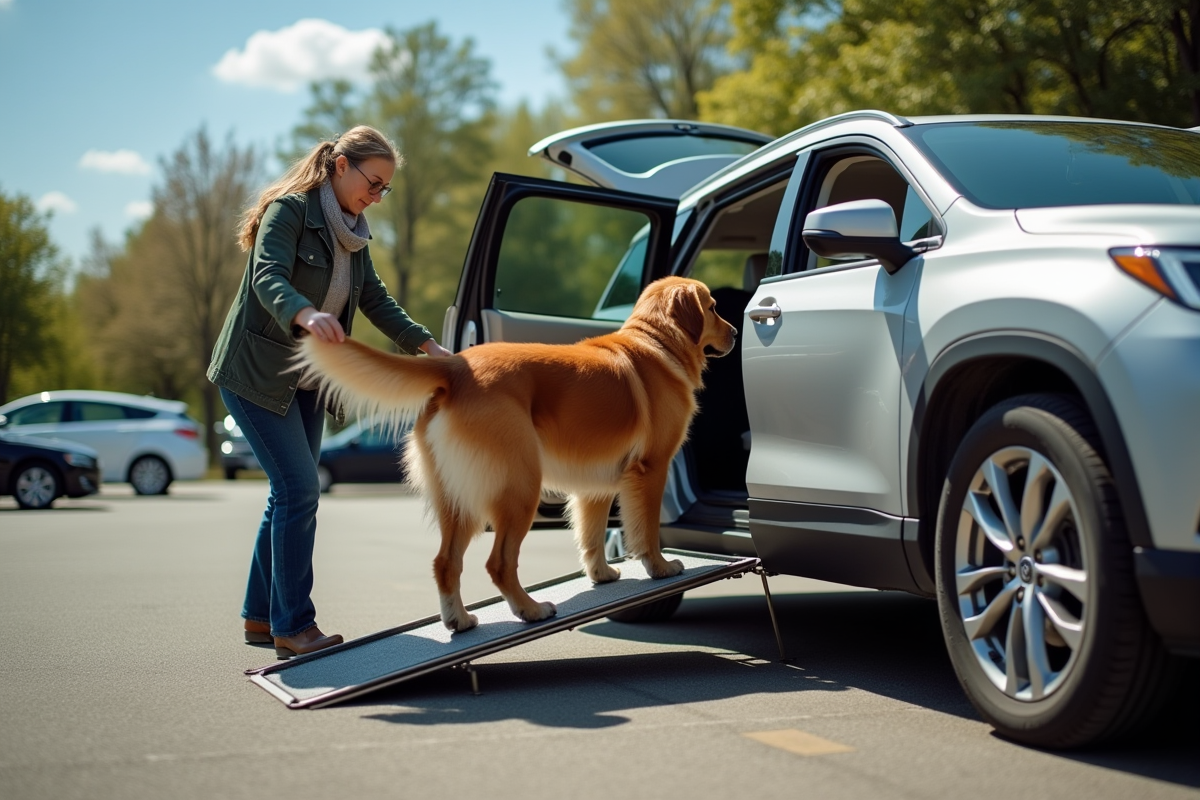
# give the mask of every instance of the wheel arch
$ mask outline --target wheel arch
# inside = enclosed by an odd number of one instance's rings
[[[1051,337],[1030,333],[1007,332],[970,337],[951,344],[933,360],[915,405],[907,455],[908,472],[907,491],[909,515],[918,519],[917,545],[928,576],[933,576],[936,511],[946,471],[959,443],[976,420],[995,404],[1012,397],[1033,392],[1052,392],[1075,396],[1087,410],[1099,433],[1103,456],[1113,474],[1132,546],[1152,546],[1147,518],[1123,432],[1106,392],[1086,358],[1067,343]]]

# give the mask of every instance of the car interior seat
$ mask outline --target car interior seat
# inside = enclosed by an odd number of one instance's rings
[[[737,329],[738,335],[734,349],[724,357],[709,359],[702,389],[698,396],[700,410],[693,421],[690,438],[692,453],[700,486],[704,491],[746,492],[745,473],[749,455],[744,434],[750,429],[745,403],[741,356],[741,344],[744,331],[745,311],[758,285],[766,274],[767,253],[754,253],[747,258],[743,267],[743,287],[724,286],[711,289],[718,314]]]

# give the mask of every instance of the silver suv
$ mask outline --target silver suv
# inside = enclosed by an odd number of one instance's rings
[[[767,570],[938,598],[948,652],[965,691],[982,716],[1008,737],[1043,746],[1074,746],[1117,735],[1150,715],[1172,690],[1177,657],[1200,655],[1200,147],[1193,131],[1086,119],[1038,117],[902,117],[868,110],[830,118],[773,141],[749,130],[687,122],[643,121],[594,126],[552,136],[530,150],[594,186],[497,174],[488,190],[442,339],[457,350],[490,340],[568,342],[617,328],[643,285],[666,274],[691,275],[712,287],[719,313],[739,328],[739,349],[711,364],[689,441],[676,461],[662,511],[663,545],[715,553],[758,555]],[[664,603],[645,612],[666,616],[675,605]]]

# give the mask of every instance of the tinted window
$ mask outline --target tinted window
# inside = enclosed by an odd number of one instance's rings
[[[122,420],[126,418],[125,414],[120,406],[107,403],[85,402],[74,402],[70,421],[89,422],[116,420]]]
[[[61,402],[44,402],[30,405],[12,411],[7,414],[10,426],[48,424],[62,422],[65,403]]]
[[[1188,131],[1086,122],[990,123],[950,123],[914,126],[903,130],[939,168],[946,178],[974,204],[993,209],[1125,203],[1200,204],[1200,135]]]
[[[586,144],[585,147],[597,156],[618,169],[631,174],[645,173],[664,163],[684,158],[704,155],[731,154],[740,156],[753,152],[761,146],[757,143],[725,138],[678,134],[664,134]]]
[[[640,276],[644,269],[645,249],[629,248],[634,235],[649,222],[646,216],[637,212],[595,205],[536,197],[519,200],[513,207],[508,218],[497,262],[493,305],[496,309],[578,318],[593,318],[603,292],[618,269]]]

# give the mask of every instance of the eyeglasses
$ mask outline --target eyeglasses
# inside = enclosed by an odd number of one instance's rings
[[[385,185],[379,181],[372,181],[370,177],[365,174],[355,163],[348,162],[369,181],[368,193],[373,196],[384,197],[392,191],[392,187]]]

